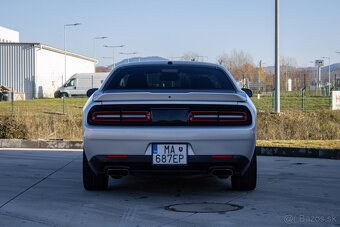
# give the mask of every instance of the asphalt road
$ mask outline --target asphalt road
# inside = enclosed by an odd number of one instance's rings
[[[81,173],[81,152],[77,151],[15,150],[0,150],[0,226],[285,226],[289,225],[304,226],[315,226],[326,225],[340,226],[340,160],[331,160],[304,158],[258,157],[258,186],[256,190],[251,192],[239,192],[231,190],[230,180],[223,180],[212,177],[156,177],[128,177],[117,180],[110,180],[110,187],[108,191],[100,192],[88,192],[83,189]],[[208,206],[219,206],[228,203],[237,205],[242,209],[234,211],[211,213],[183,212],[175,212],[164,208],[170,205],[187,203],[186,208],[194,208]]]

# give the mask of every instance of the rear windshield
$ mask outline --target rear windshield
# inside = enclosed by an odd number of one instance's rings
[[[167,89],[186,90],[235,90],[233,85],[226,73],[219,69],[214,67],[192,66],[133,66],[119,69],[112,74],[103,88],[103,90],[169,90]]]

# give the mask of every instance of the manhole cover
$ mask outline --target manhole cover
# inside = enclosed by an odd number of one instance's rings
[[[202,213],[213,213],[226,212],[239,210],[243,208],[243,207],[238,205],[226,203],[185,203],[183,204],[177,204],[171,205],[166,207],[167,210],[179,212]]]

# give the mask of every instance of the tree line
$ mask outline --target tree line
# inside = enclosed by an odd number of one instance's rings
[[[274,72],[274,67],[269,67],[262,62],[261,60],[255,64],[252,56],[248,53],[241,51],[234,50],[229,53],[224,53],[218,57],[217,62],[218,64],[222,65],[228,69],[237,81],[243,81],[245,80],[255,84],[260,84],[261,90],[265,90],[269,91],[273,88]],[[303,68],[297,68],[297,62],[294,58],[290,57],[281,56],[280,59],[281,91],[287,90],[287,82],[290,78],[292,82],[292,88],[295,90],[303,88],[305,86],[313,85],[313,80],[315,80],[315,75],[313,71]],[[187,53],[183,55],[183,60],[201,60],[199,54],[195,53]]]

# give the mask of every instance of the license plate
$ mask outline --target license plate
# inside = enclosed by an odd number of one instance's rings
[[[153,159],[152,163],[156,165],[183,165],[187,164],[187,144],[153,144],[152,147],[152,153]]]

